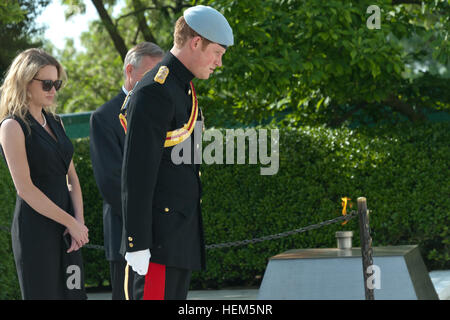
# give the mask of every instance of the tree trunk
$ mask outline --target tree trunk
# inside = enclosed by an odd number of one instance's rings
[[[103,0],[92,0],[92,4],[93,3],[98,13],[103,24],[107,30],[111,38],[116,49],[120,55],[123,61],[124,61],[128,50],[124,41],[111,19],[109,15],[104,6]]]
[[[425,120],[425,116],[421,113],[414,110],[413,107],[402,101],[396,97],[392,95],[384,102],[388,105],[393,109],[408,117],[412,122],[417,122]]]
[[[365,105],[364,103],[358,103],[354,108],[348,111],[340,117],[339,118],[337,117],[332,120],[331,119],[330,126],[333,127],[338,127],[342,125],[347,119],[351,118],[352,115],[361,109],[363,109]]]
[[[143,9],[145,8],[145,7],[140,0],[134,0],[132,1],[135,12],[135,16],[137,20],[139,28],[141,31],[145,40],[146,41],[156,43],[156,41],[150,29],[147,24]]]

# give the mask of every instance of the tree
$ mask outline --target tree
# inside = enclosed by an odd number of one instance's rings
[[[104,0],[98,2],[104,9],[113,25],[108,27],[102,18],[91,23],[87,32],[83,33],[81,41],[85,48],[85,52],[79,52],[74,48],[73,41],[67,41],[65,49],[59,52],[53,48],[48,43],[45,47],[59,57],[69,76],[66,86],[60,91],[58,99],[59,108],[58,112],[64,113],[94,110],[117,94],[123,82],[123,60],[128,49],[142,41],[152,41],[148,38],[153,35],[153,30],[158,30],[154,34],[157,44],[165,50],[169,50],[172,44],[173,23],[178,16],[175,12],[186,6],[187,1],[177,1],[173,6],[172,1],[154,1],[156,5],[145,7],[139,6],[139,1],[129,0],[119,16],[114,17],[112,13],[116,0],[108,1]],[[84,0],[62,0],[66,7],[66,15],[69,20],[72,15],[84,13],[86,9]],[[144,26],[135,15],[144,12],[148,31],[142,31]],[[125,49],[118,49],[117,42],[112,39],[111,33],[125,45]],[[158,5],[159,10],[154,9]]]
[[[126,1],[126,7],[132,10],[116,18],[112,17],[108,10],[116,4],[117,0],[91,0],[97,11],[101,21],[108,33],[115,48],[124,61],[128,48],[127,50],[126,41],[119,29],[119,22],[123,22],[127,18],[131,18],[135,21],[130,25],[136,26],[136,33],[131,43],[135,45],[139,32],[145,41],[157,43],[157,37],[154,36],[154,31],[159,32],[160,28],[158,21],[162,20],[158,17],[161,15],[163,19],[170,19],[173,15],[177,15],[181,12],[183,8],[188,7],[192,5],[192,1],[185,1],[181,0],[173,1],[164,1],[152,0],[153,5],[149,6],[141,0],[130,0]],[[69,18],[75,14],[85,13],[85,5],[84,0],[61,0],[63,4],[69,5],[65,17]],[[152,22],[150,25],[149,20]]]
[[[123,78],[122,67],[123,63],[110,41],[109,36],[102,24],[98,21],[94,21],[90,26],[90,32],[83,35],[81,41],[85,47],[85,52],[77,52],[74,46],[73,40],[67,41],[65,49],[57,54],[68,75],[68,80],[64,87],[60,92],[58,97],[59,113],[70,113],[94,110],[113,97],[118,93],[123,82]]]
[[[449,7],[448,1],[425,1],[423,6],[406,1],[410,4],[387,0],[378,3],[381,9],[381,30],[369,30],[366,25],[366,9],[371,5],[372,1],[335,1],[318,2],[313,0],[299,1],[229,1],[212,1],[213,6],[224,12],[235,33],[236,45],[230,48],[225,56],[223,70],[206,84],[204,88],[211,88],[208,101],[215,111],[211,117],[224,119],[224,105],[232,106],[232,117],[248,124],[269,119],[282,120],[287,124],[326,124],[337,126],[354,117],[358,113],[373,120],[390,118],[394,113],[403,115],[412,121],[422,121],[425,111],[440,108],[448,110],[450,102],[448,94],[448,72],[450,52],[448,42],[449,18],[447,14]],[[428,70],[411,77],[411,67],[427,58],[447,71],[446,75]],[[427,81],[431,78],[440,91],[426,92]],[[420,42],[409,48],[413,38]]]
[[[39,38],[42,33],[43,29],[35,27],[34,20],[40,13],[43,8],[48,5],[49,0],[8,0],[0,2],[0,43],[2,44],[0,50],[0,79],[2,79],[8,67],[11,63],[13,58],[21,51],[31,47],[37,47],[43,45]]]
[[[404,117],[414,122],[423,121],[427,112],[449,110],[450,100],[448,87],[450,47],[447,40],[449,28],[448,2],[443,0],[412,1],[386,0],[379,2],[381,29],[371,29],[367,27],[369,0],[355,1],[276,0],[254,1],[213,0],[195,3],[210,5],[224,13],[233,29],[236,44],[229,48],[223,59],[224,64],[209,81],[195,81],[208,126],[221,126],[266,123],[271,121],[287,125],[314,124],[341,125],[350,120],[366,120],[370,122]],[[100,0],[115,27],[115,33],[123,39],[127,49],[139,41],[153,39],[167,51],[172,45],[173,24],[186,6],[193,5],[188,1],[153,1],[149,4],[139,0],[127,0],[126,5],[118,17],[111,16],[115,0]],[[84,38],[90,52],[90,59],[102,61],[105,55],[115,56],[110,50],[123,59],[124,53],[118,49],[105,22],[102,18]],[[62,0],[71,4],[81,13],[83,0]],[[100,39],[97,33],[101,33],[105,36]]]

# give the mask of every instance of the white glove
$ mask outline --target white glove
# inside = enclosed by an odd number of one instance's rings
[[[148,270],[149,262],[151,255],[149,248],[144,250],[142,250],[134,252],[126,252],[125,257],[125,258],[128,263],[132,268],[132,269],[140,275],[146,275],[146,274]]]

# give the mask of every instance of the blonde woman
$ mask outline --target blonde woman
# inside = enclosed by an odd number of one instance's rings
[[[82,195],[78,178],[72,161],[73,149],[72,143],[66,135],[61,121],[52,111],[56,94],[66,77],[65,71],[56,59],[40,49],[27,49],[15,58],[8,70],[0,92],[0,149],[8,167],[17,192],[17,198],[11,232],[14,257],[23,299],[85,299],[82,258],[80,248],[88,242],[88,230],[84,223]]]

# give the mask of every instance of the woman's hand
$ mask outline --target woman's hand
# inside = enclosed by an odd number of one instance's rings
[[[68,253],[79,250],[81,248],[75,240],[75,239],[70,236],[70,246],[66,252],[67,253]],[[69,230],[67,228],[63,234],[63,236],[66,236],[69,232]],[[68,245],[67,242],[66,245]]]
[[[73,223],[67,228],[67,232],[71,235],[72,241],[71,247],[69,248],[68,252],[72,251],[77,250],[89,242],[88,233],[88,228],[82,223],[75,219],[73,219]]]

